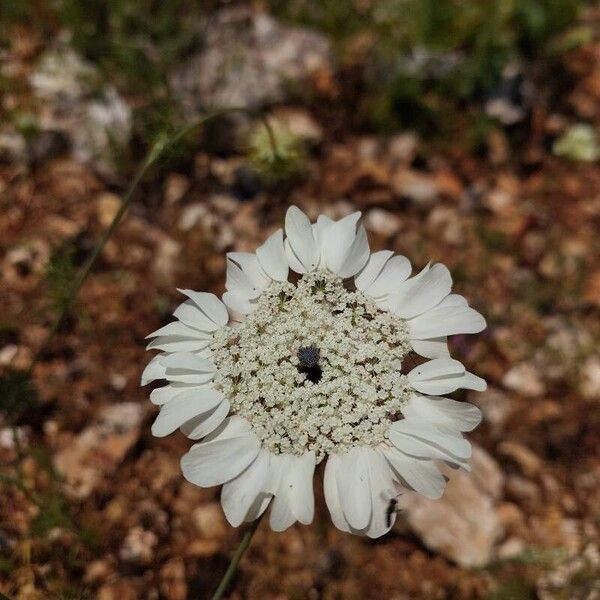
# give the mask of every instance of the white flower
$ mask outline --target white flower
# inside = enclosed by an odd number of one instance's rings
[[[445,483],[436,461],[467,470],[472,447],[461,433],[475,429],[481,418],[477,407],[440,396],[460,389],[485,390],[485,381],[466,371],[461,363],[448,357],[447,335],[480,332],[486,321],[460,296],[452,294],[449,269],[440,264],[429,265],[412,278],[409,259],[386,251],[370,254],[366,234],[357,212],[336,222],[322,215],[314,224],[295,206],[287,211],[284,231],[278,230],[254,253],[228,253],[226,287],[222,302],[214,294],[179,290],[189,298],[174,311],[177,320],[151,334],[150,348],[162,351],[146,366],[141,383],[162,379],[168,384],[152,391],[150,400],[161,407],[152,429],[155,436],[166,436],[178,428],[191,439],[199,440],[180,461],[185,478],[202,487],[223,484],[221,500],[226,517],[233,526],[258,518],[272,501],[270,524],[275,531],[285,530],[295,522],[311,523],[314,511],[313,478],[316,465],[325,460],[324,493],[333,522],[341,530],[377,538],[390,530],[395,518],[395,500],[402,489],[412,489],[432,499],[441,497]],[[403,375],[401,367],[411,351],[429,359]]]

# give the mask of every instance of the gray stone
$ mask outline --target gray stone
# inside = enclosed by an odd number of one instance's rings
[[[158,539],[156,535],[153,531],[144,529],[140,526],[135,526],[127,534],[119,551],[119,556],[122,561],[132,563],[146,564],[150,563],[154,555],[154,550],[158,543]]]
[[[38,127],[43,132],[55,132],[65,135],[75,159],[91,164],[100,174],[111,177],[116,174],[120,155],[129,143],[132,127],[131,110],[115,88],[105,83],[96,67],[84,59],[66,44],[60,44],[45,51],[30,76],[29,81],[34,95],[39,102]]]
[[[377,208],[373,208],[366,213],[364,219],[365,226],[368,230],[381,235],[389,237],[399,232],[402,222],[398,216],[388,211]]]
[[[2,130],[0,130],[0,161],[13,162],[24,162],[27,158],[27,143],[24,136],[9,126],[4,126]]]
[[[393,189],[398,196],[404,197],[409,199],[416,205],[424,207],[430,207],[435,203],[439,195],[438,187],[433,177],[426,173],[408,169],[401,169],[392,176],[391,184]]]
[[[579,390],[583,397],[590,400],[600,400],[600,357],[596,356],[590,356],[585,361],[581,369],[579,377]]]
[[[536,366],[530,363],[524,362],[513,366],[504,376],[502,382],[505,387],[527,397],[532,397],[539,396],[545,393],[546,387],[539,370]]]
[[[282,102],[311,75],[322,69],[331,69],[331,51],[329,43],[323,35],[300,28],[283,25],[271,16],[255,12],[245,7],[233,7],[222,9],[210,17],[208,22],[203,23],[203,48],[172,73],[170,84],[175,96],[179,100],[186,118],[195,118],[208,108],[246,107],[257,108]]]

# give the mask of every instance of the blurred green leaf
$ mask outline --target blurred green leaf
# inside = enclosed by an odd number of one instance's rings
[[[368,3],[356,3],[340,0],[327,0],[317,3],[306,0],[287,1],[271,0],[270,6],[279,15],[292,21],[315,27],[329,34],[337,42],[339,53],[344,56],[344,46],[351,43],[356,34],[367,33],[372,39],[370,62],[366,70],[367,91],[365,95],[374,124],[383,129],[392,129],[409,125],[428,133],[439,131],[448,119],[450,109],[459,110],[461,101],[479,101],[497,86],[505,66],[517,57],[532,59],[549,56],[556,37],[573,27],[581,9],[590,3],[583,0],[466,0],[459,2],[452,0],[374,0]]]
[[[486,596],[486,600],[534,600],[536,597],[534,587],[525,581],[515,580],[501,585],[497,590]]]
[[[62,311],[68,304],[73,284],[77,276],[77,270],[75,265],[76,247],[72,244],[65,244],[56,251],[51,258],[47,268],[46,275],[47,292],[51,300],[53,307],[56,312]]]
[[[42,537],[52,529],[57,527],[72,528],[72,522],[68,514],[65,502],[59,495],[52,494],[43,498],[37,515],[31,524],[30,531],[33,536]]]
[[[306,152],[303,141],[285,126],[275,123],[268,129],[263,123],[259,123],[250,135],[247,152],[250,163],[265,183],[279,183],[287,180],[300,173],[305,167]]]
[[[23,371],[17,371],[0,377],[0,411],[4,416],[8,423],[15,423],[22,415],[36,407],[38,402],[38,395],[29,372]]]

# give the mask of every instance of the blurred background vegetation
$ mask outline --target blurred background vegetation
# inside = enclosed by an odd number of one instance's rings
[[[519,64],[519,75],[536,80],[552,72],[549,95],[564,82],[555,59],[564,51],[589,41],[593,31],[576,21],[579,14],[590,2],[586,0],[354,0],[267,0],[262,6],[287,22],[309,26],[326,34],[334,42],[338,68],[345,76],[344,101],[358,126],[386,131],[409,126],[430,135],[449,132],[452,115],[468,109],[474,138],[486,132],[488,118],[481,109],[487,99],[499,94],[514,95],[520,92],[502,77],[509,66]],[[70,32],[72,45],[100,68],[121,91],[137,98],[136,132],[144,142],[177,122],[177,112],[168,81],[169,72],[189,54],[202,45],[202,29],[198,27],[199,18],[220,6],[216,1],[156,0],[30,0],[23,2],[0,0],[3,25],[29,24],[46,39],[62,30]],[[0,44],[7,44],[8,27],[4,27]]]

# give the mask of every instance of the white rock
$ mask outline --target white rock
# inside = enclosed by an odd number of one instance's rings
[[[324,36],[306,29],[284,25],[269,15],[241,7],[225,7],[211,15],[204,28],[202,51],[190,58],[171,75],[170,84],[187,117],[194,118],[209,106],[223,108],[240,106],[255,108],[282,102],[289,98],[294,86],[300,86],[312,74],[323,69],[332,69],[330,44]]]
[[[498,548],[497,553],[498,558],[504,560],[512,559],[520,555],[524,552],[525,548],[525,543],[520,538],[510,537]]]
[[[533,364],[524,362],[513,366],[504,376],[502,382],[505,387],[518,393],[524,396],[531,397],[539,396],[545,393],[546,387],[539,371]]]
[[[103,478],[113,473],[131,447],[137,442],[141,433],[140,427],[143,415],[142,405],[134,402],[125,402],[103,408],[93,423],[86,428],[54,456],[54,463],[57,470],[63,477],[66,493],[74,498],[83,499],[90,495]]]
[[[400,196],[408,198],[418,205],[429,206],[437,200],[439,191],[436,182],[429,174],[411,170],[402,169],[393,176],[391,181],[394,191]]]
[[[8,344],[0,349],[0,366],[8,366],[12,361],[16,355],[18,351],[19,347],[15,344]]]
[[[209,539],[222,539],[227,533],[227,528],[221,507],[218,502],[212,502],[197,507],[192,514],[192,520],[199,535],[204,538]]]
[[[148,563],[152,560],[154,553],[154,549],[158,542],[158,538],[154,532],[144,529],[140,526],[136,526],[129,531],[119,551],[119,556],[124,562],[139,563]]]
[[[408,164],[412,162],[415,156],[419,143],[419,137],[413,132],[405,132],[391,137],[388,143],[388,151],[393,161],[394,160],[403,163]]]
[[[12,162],[24,162],[27,158],[27,143],[25,137],[21,134],[13,129],[9,126],[5,126],[1,132],[0,130],[0,160],[4,160]]]
[[[176,271],[176,263],[182,246],[177,242],[169,237],[165,235],[160,237],[155,250],[153,265],[153,269],[156,276],[159,281],[164,284],[173,284]]]
[[[401,219],[388,211],[378,208],[374,208],[367,212],[364,217],[364,223],[367,230],[386,236],[391,236],[397,233],[400,229],[401,223]]]
[[[296,137],[307,142],[315,144],[321,141],[323,137],[323,131],[321,126],[312,116],[308,111],[301,109],[284,107],[274,111],[273,116],[273,121],[280,124]]]
[[[60,44],[45,51],[29,77],[33,93],[39,102],[38,124],[43,131],[53,131],[63,133],[70,142],[73,155],[78,161],[89,162],[101,175],[112,176],[117,172],[119,152],[123,151],[130,140],[132,127],[131,109],[114,88],[103,81],[98,69],[66,45]]]
[[[579,374],[579,389],[584,398],[589,399],[600,400],[600,358],[597,356],[590,356],[584,363]]]

